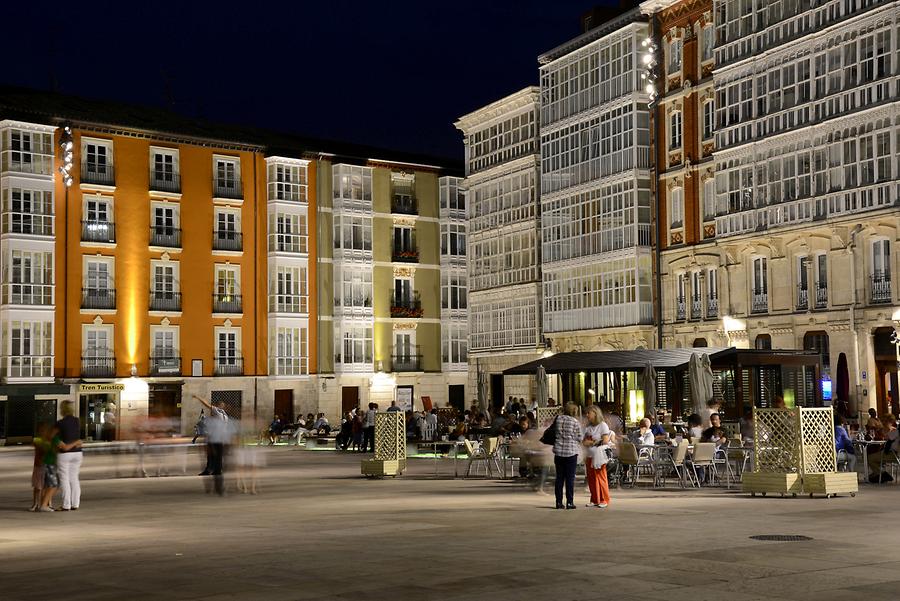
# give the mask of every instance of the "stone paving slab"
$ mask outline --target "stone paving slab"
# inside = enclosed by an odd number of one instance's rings
[[[33,601],[38,589],[75,601],[117,599],[313,601],[456,601],[486,599],[490,601],[652,599],[698,601],[897,600],[899,564],[888,552],[896,546],[893,508],[900,497],[900,485],[864,486],[856,498],[751,498],[731,490],[682,491],[614,490],[609,510],[585,509],[586,491],[578,486],[576,511],[556,511],[552,495],[536,494],[523,483],[435,478],[433,460],[411,460],[407,474],[397,479],[369,480],[359,477],[359,461],[366,455],[279,448],[267,453],[267,467],[259,476],[260,495],[237,494],[233,481],[225,499],[205,493],[203,479],[196,476],[103,479],[114,472],[113,458],[91,457],[80,511],[45,514],[29,513],[30,454],[0,453],[0,600]],[[756,534],[803,534],[814,538],[805,542],[759,542],[747,538]]]

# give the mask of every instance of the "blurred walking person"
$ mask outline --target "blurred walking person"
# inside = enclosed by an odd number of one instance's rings
[[[42,496],[44,485],[44,457],[49,448],[52,438],[50,425],[41,423],[38,427],[38,431],[37,436],[33,438],[34,453],[34,457],[32,477],[33,497],[33,503],[29,511],[38,511],[42,504]]]
[[[569,402],[564,406],[564,414],[558,416],[555,422],[556,436],[553,447],[554,461],[556,473],[555,486],[556,509],[575,509],[574,498],[574,485],[576,468],[584,435],[581,425],[577,418],[579,409],[576,404]],[[566,505],[563,505],[563,489],[565,485]]]
[[[62,495],[62,503],[61,507],[62,511],[75,510],[80,508],[81,490],[79,476],[83,458],[80,436],[80,422],[74,415],[74,405],[72,401],[64,401],[61,405],[61,412],[64,417],[55,424],[63,447],[57,459],[59,483]]]
[[[199,474],[204,476],[209,475],[213,476],[214,486],[216,493],[223,497],[224,493],[224,462],[225,446],[229,439],[230,425],[228,416],[224,409],[223,401],[216,401],[214,405],[198,396],[193,394],[193,398],[201,402],[210,412],[210,416],[205,420],[207,436],[207,462],[205,470]]]
[[[375,453],[375,426],[377,409],[377,405],[374,403],[369,403],[368,410],[365,414],[364,421],[364,426],[362,447],[361,451],[366,453],[371,447],[371,452]]]

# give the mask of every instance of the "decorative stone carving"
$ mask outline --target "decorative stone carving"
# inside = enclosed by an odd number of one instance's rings
[[[93,324],[97,326],[98,326],[103,324],[103,320],[101,316],[99,315],[98,315],[94,317]]]

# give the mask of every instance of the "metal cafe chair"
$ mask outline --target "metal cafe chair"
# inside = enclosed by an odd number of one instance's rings
[[[689,460],[689,465],[699,486],[703,484],[699,476],[698,467],[710,470],[714,479],[718,480],[718,474],[715,460],[716,447],[715,443],[695,443],[692,455]],[[711,474],[707,473],[707,477]]]
[[[624,442],[620,445],[618,462],[630,473],[630,487],[634,487],[642,472],[653,475],[653,460],[647,455],[640,455],[637,450],[634,444],[629,442]],[[623,483],[628,474],[623,474]]]

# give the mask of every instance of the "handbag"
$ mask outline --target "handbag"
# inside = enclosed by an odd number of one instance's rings
[[[549,427],[545,430],[540,439],[541,443],[552,446],[555,445],[558,415]]]

